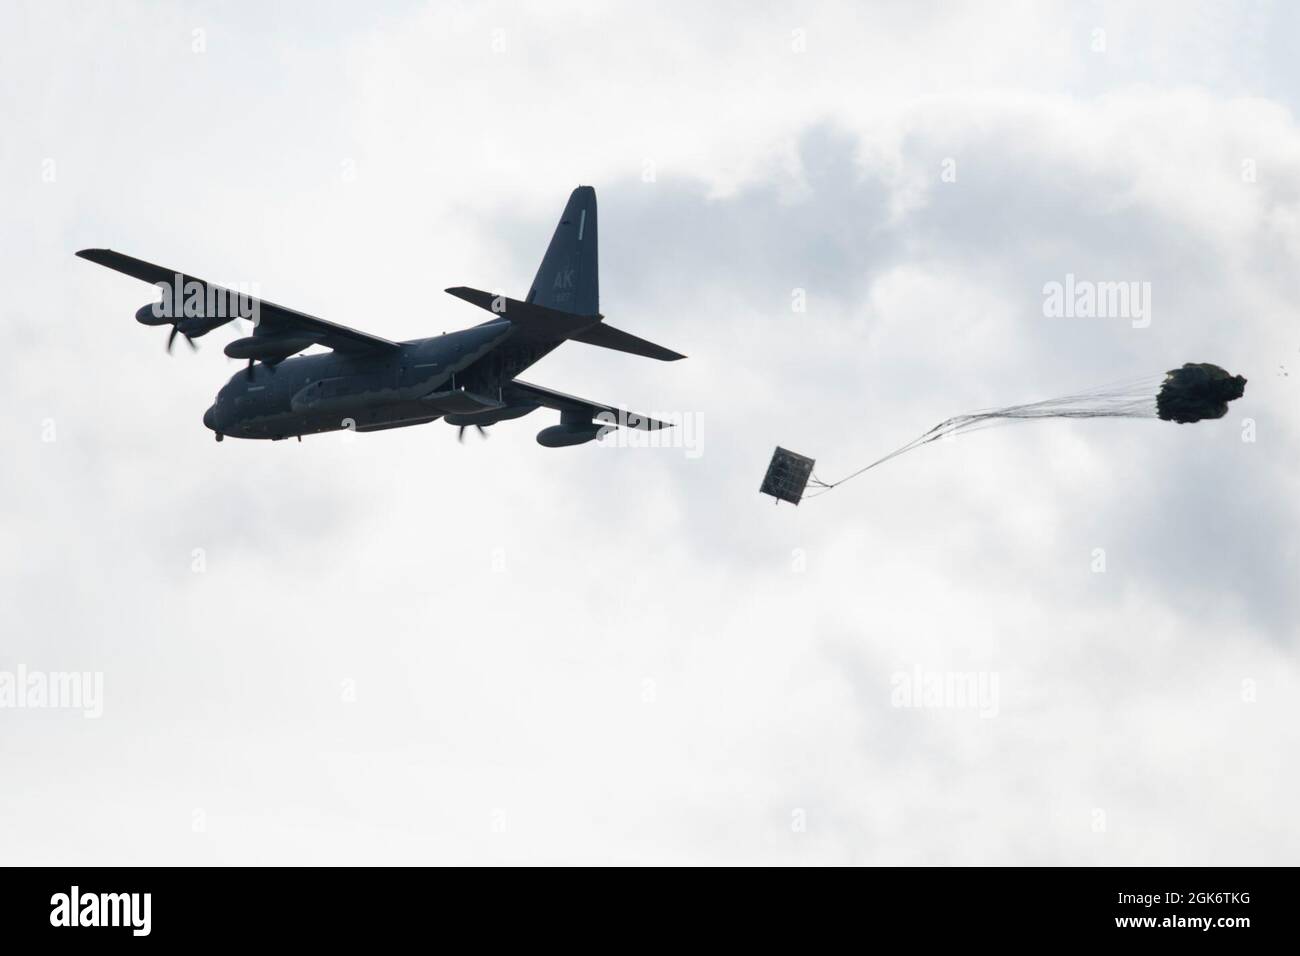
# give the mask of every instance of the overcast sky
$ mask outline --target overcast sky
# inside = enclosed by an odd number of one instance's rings
[[[0,671],[102,673],[102,717],[67,708],[0,708],[0,863],[720,863],[1271,864],[1296,862],[1300,405],[1300,79],[1293,48],[1300,18],[1290,4],[430,4],[10,3],[0,5],[3,373],[0,377]],[[227,283],[254,283],[267,299],[396,340],[477,324],[482,314],[440,291],[455,284],[525,293],[570,189],[594,184],[600,201],[602,310],[612,324],[691,356],[671,365],[571,343],[526,372],[527,381],[639,411],[687,417],[681,447],[538,447],[545,409],[459,443],[444,422],[369,435],[215,444],[200,417],[236,365],[220,353],[233,328],[164,354],[165,333],[131,321],[153,290],[72,256],[101,245]],[[843,476],[953,414],[1160,372],[1188,361],[1213,361],[1248,376],[1247,393],[1220,422],[1101,421],[1024,424],[925,447],[797,509],[756,493],[774,444],[817,458],[819,475]],[[1080,280],[1150,283],[1150,319],[1045,317],[1044,284]],[[917,677],[982,681],[979,707],[948,697],[899,706]]]

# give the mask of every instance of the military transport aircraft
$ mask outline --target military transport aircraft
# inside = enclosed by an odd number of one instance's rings
[[[242,315],[254,321],[253,335],[231,341],[224,349],[228,356],[249,361],[220,391],[202,420],[220,442],[225,436],[274,440],[345,429],[367,432],[444,420],[461,431],[527,415],[541,406],[558,410],[561,423],[540,430],[536,441],[549,448],[583,444],[618,426],[649,430],[668,427],[667,423],[520,381],[514,377],[567,340],[667,361],[685,356],[604,324],[598,301],[597,213],[595,189],[582,185],[572,192],[527,297],[521,301],[466,287],[448,288],[447,292],[495,314],[491,320],[457,332],[398,343],[314,317],[106,249],[85,249],[77,256],[160,287],[164,301],[141,307],[135,318],[144,325],[171,325],[168,351],[179,333],[189,342]],[[330,352],[296,355],[315,344]]]

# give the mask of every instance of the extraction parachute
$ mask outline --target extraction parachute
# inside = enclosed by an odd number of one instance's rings
[[[1227,412],[1229,402],[1243,396],[1247,379],[1209,363],[1188,363],[1161,376],[1105,386],[1071,396],[965,414],[949,418],[902,447],[834,482],[825,482],[812,475],[813,460],[777,447],[760,492],[797,504],[808,484],[817,490],[805,497],[813,498],[893,458],[947,436],[1016,421],[1062,418],[1152,418],[1183,423],[1222,418]]]

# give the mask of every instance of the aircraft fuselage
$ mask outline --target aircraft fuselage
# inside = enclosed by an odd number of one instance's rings
[[[219,436],[273,440],[346,429],[368,431],[426,423],[447,415],[478,416],[486,423],[528,412],[502,406],[501,387],[530,362],[494,363],[494,356],[518,356],[518,350],[498,348],[512,333],[509,322],[495,321],[457,332],[401,343],[401,350],[383,355],[332,352],[292,357],[272,366],[257,364],[232,376],[203,417],[204,424]]]

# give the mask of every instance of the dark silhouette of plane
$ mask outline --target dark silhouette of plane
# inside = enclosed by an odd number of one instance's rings
[[[202,420],[220,442],[224,436],[277,440],[344,429],[367,432],[443,420],[463,430],[524,416],[542,406],[560,411],[560,423],[539,431],[537,441],[548,448],[575,445],[595,439],[614,426],[651,430],[668,427],[667,423],[516,380],[516,376],[565,341],[575,341],[666,361],[685,356],[604,324],[599,309],[596,196],[593,187],[581,186],[572,192],[527,297],[522,301],[460,286],[445,291],[494,314],[492,319],[461,331],[399,343],[329,322],[106,249],[82,249],[77,256],[160,287],[164,301],[141,307],[135,318],[145,325],[171,325],[168,352],[178,334],[191,341],[240,316],[253,319],[253,335],[229,342],[224,353],[249,362],[221,390]],[[296,355],[315,344],[332,350],[322,354]]]

